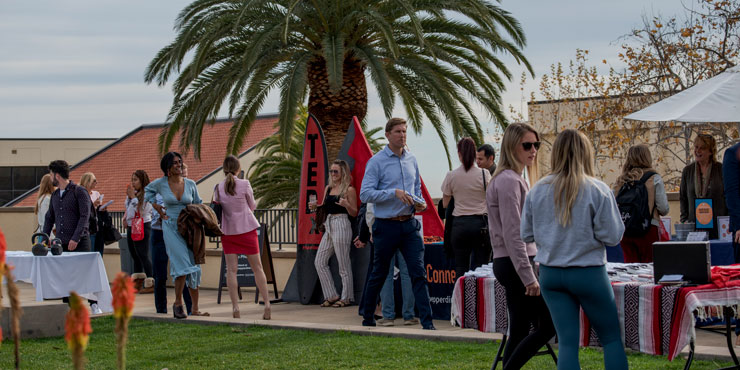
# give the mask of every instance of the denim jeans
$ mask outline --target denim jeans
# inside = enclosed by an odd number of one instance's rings
[[[410,320],[414,318],[414,306],[415,302],[412,288],[407,266],[400,251],[396,251],[395,255],[390,262],[390,269],[386,280],[380,293],[382,308],[382,314],[385,319],[395,319],[395,300],[394,267],[398,261],[399,277],[401,281],[403,303],[402,314],[404,320]]]
[[[155,307],[157,313],[167,313],[167,289],[166,285],[168,277],[168,258],[163,237],[163,233],[161,229],[156,229],[152,228],[150,242],[151,250],[153,275],[155,281],[154,288]],[[183,289],[183,299],[188,314],[192,313],[192,301],[188,289]]]
[[[419,232],[420,226],[419,221],[413,218],[405,221],[398,221],[376,218],[373,227],[372,233],[374,242],[373,269],[367,284],[366,298],[364,302],[363,325],[375,325],[374,311],[381,288],[387,277],[390,266],[391,259],[399,249],[407,265],[415,300],[415,305],[419,312],[420,319],[423,328],[433,328],[432,313],[427,286],[427,280],[424,268],[424,246]]]

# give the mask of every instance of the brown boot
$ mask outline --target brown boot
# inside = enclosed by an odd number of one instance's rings
[[[134,284],[134,288],[137,293],[139,293],[143,286],[146,275],[142,273],[133,273],[132,277]]]
[[[139,293],[142,294],[149,294],[153,293],[154,289],[154,279],[152,278],[147,278],[143,280],[143,285],[141,289],[139,289]]]

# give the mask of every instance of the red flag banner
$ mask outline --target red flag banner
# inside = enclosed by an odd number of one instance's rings
[[[297,243],[300,249],[317,249],[323,235],[316,229],[315,220],[315,212],[310,210],[308,205],[310,201],[315,201],[319,204],[322,203],[322,198],[327,181],[328,166],[326,145],[322,129],[313,115],[309,115],[307,122],[303,153],[298,211],[298,226]]]

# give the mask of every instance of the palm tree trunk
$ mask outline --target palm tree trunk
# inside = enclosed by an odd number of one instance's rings
[[[359,120],[363,120],[367,112],[367,90],[364,72],[365,68],[364,64],[358,59],[348,56],[344,60],[343,80],[341,88],[336,94],[331,92],[328,80],[325,60],[319,56],[308,64],[309,99],[308,104],[308,111],[317,118],[323,130],[326,141],[329,163],[336,158],[353,116],[357,116]]]

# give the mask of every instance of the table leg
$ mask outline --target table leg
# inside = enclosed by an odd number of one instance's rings
[[[546,345],[546,349],[547,348],[545,352],[550,354],[556,366],[558,362],[557,357],[550,343],[547,343]]]
[[[692,362],[693,360],[695,349],[694,339],[691,339],[690,342],[690,350],[689,355],[687,359],[687,361],[685,365],[684,370],[689,370]]]
[[[506,344],[507,339],[507,335],[505,334],[504,334],[501,341],[500,345],[495,357],[491,370],[495,370],[499,361],[502,361],[503,351]]]
[[[740,364],[734,350],[734,345],[732,341],[732,329],[731,320],[733,316],[733,311],[731,307],[725,306],[723,308],[723,314],[725,319],[726,325],[726,330],[725,334],[727,342],[728,348],[734,363],[736,366]]]

